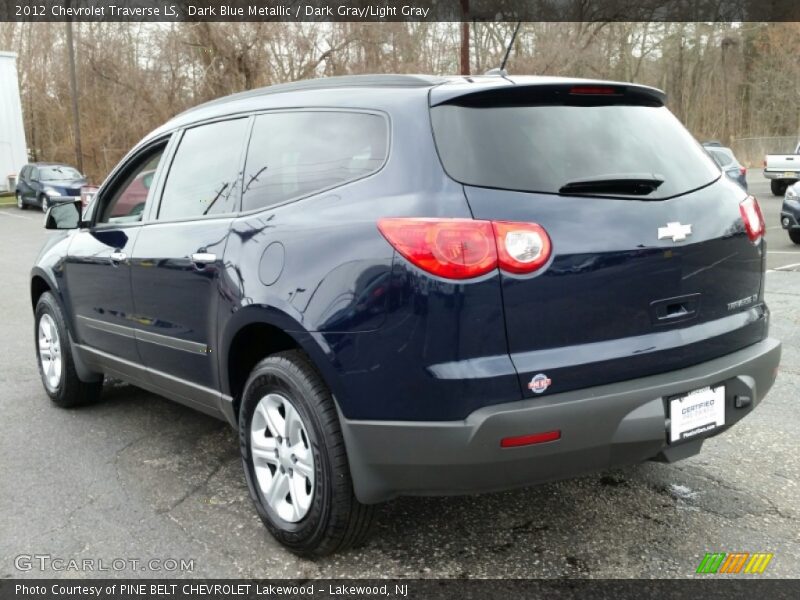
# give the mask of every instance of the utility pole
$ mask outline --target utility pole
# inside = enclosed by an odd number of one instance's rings
[[[727,36],[722,39],[721,46],[721,61],[722,83],[723,119],[723,130],[722,141],[726,146],[730,146],[732,137],[730,112],[729,103],[729,87],[727,65],[727,60],[728,52],[731,47],[736,45],[736,40]]]
[[[79,171],[83,174],[83,166],[81,142],[79,109],[75,59],[73,40],[72,20],[66,21],[66,38],[68,53],[70,84],[70,88],[72,99],[73,124],[75,145],[76,165]]]
[[[470,35],[470,29],[468,17],[469,11],[469,0],[460,0],[462,11],[461,36],[460,59],[460,75],[470,75],[470,55],[469,51]]]

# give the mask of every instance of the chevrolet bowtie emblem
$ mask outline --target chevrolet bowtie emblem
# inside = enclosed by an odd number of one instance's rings
[[[679,222],[669,222],[666,227],[658,227],[658,240],[670,238],[675,242],[684,241],[692,232],[692,225],[683,225]]]

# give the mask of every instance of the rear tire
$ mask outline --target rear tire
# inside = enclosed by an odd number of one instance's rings
[[[791,241],[795,244],[796,244],[800,245],[800,230],[790,230],[788,233]]]
[[[55,405],[66,408],[93,403],[99,399],[102,388],[102,381],[87,383],[80,380],[76,372],[65,322],[61,309],[52,293],[44,292],[37,303],[35,313],[35,336],[37,363],[44,389]]]
[[[368,536],[374,513],[374,507],[361,504],[355,497],[336,407],[330,392],[306,356],[301,351],[291,350],[267,357],[255,366],[244,388],[239,417],[240,446],[247,483],[258,513],[270,533],[289,550],[303,557],[320,557],[360,544]]]
[[[18,191],[16,194],[16,201],[18,209],[23,210],[27,210],[27,206],[24,201],[21,194]]]
[[[770,185],[772,194],[776,196],[784,196],[788,186],[788,182],[779,180],[771,180]]]

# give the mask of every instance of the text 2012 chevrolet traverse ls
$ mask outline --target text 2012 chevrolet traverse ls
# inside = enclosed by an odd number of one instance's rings
[[[661,91],[633,84],[537,77],[440,78],[419,76],[366,76],[317,80],[256,90],[213,101],[181,114],[143,139],[112,172],[83,217],[72,204],[50,209],[47,226],[65,230],[48,241],[32,272],[31,287],[39,363],[45,388],[56,405],[69,406],[97,399],[105,373],[227,420],[239,430],[245,475],[258,512],[273,536],[297,553],[320,556],[364,539],[375,503],[400,495],[466,493],[522,486],[647,459],[677,460],[698,453],[704,440],[727,429],[754,409],[775,381],[781,343],[768,337],[768,311],[763,299],[765,259],[764,224],[757,201],[728,179],[667,109]]]

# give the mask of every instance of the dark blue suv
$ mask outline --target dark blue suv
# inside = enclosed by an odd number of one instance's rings
[[[223,98],[183,113],[146,137],[117,165],[83,215],[76,204],[53,206],[46,226],[66,230],[49,239],[31,274],[39,366],[47,394],[61,407],[97,399],[104,376],[121,379],[223,419],[238,429],[246,478],[258,512],[273,535],[296,553],[319,556],[357,543],[365,538],[375,504],[400,495],[458,494],[523,486],[649,459],[673,461],[698,453],[704,440],[738,422],[761,401],[775,380],[781,343],[768,337],[769,313],[763,299],[765,259],[764,223],[757,201],[729,179],[665,107],[662,91],[633,84],[537,77],[447,78],[385,75],[325,79],[271,87]]]

